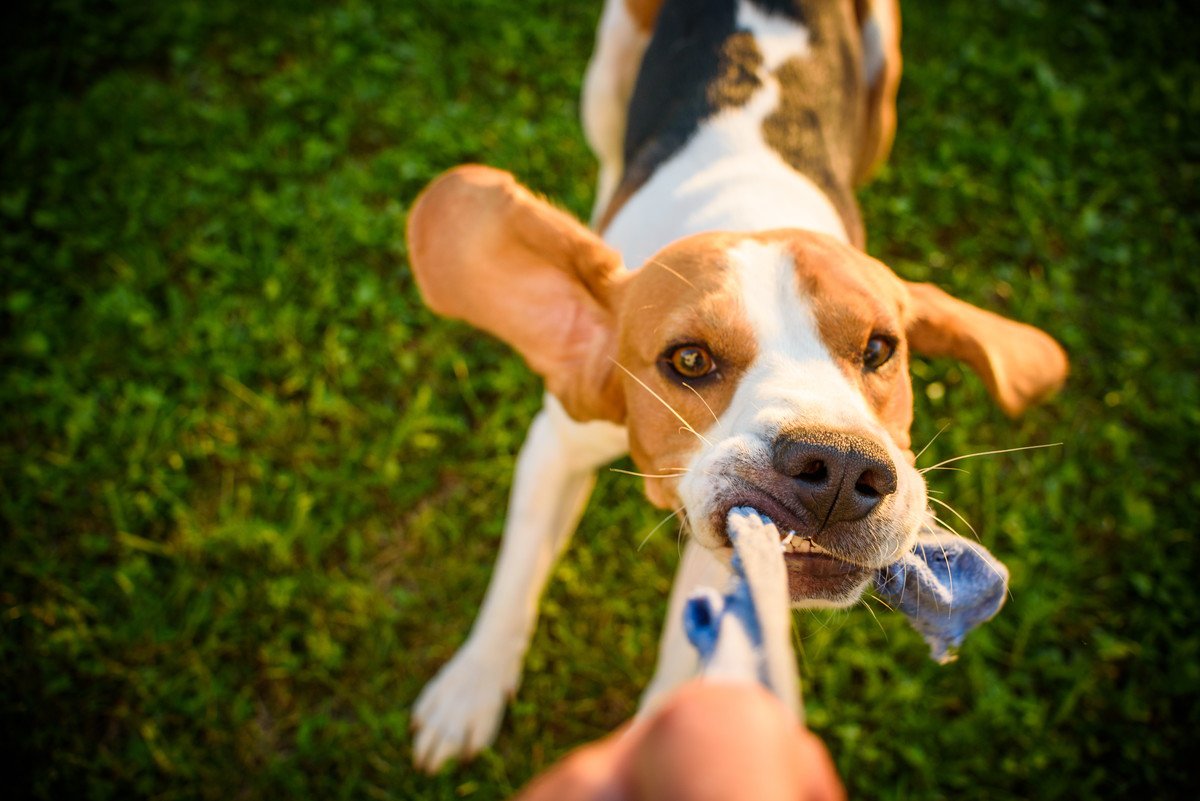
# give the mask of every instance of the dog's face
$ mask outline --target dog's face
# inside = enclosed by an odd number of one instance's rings
[[[692,534],[704,546],[727,554],[726,515],[735,506],[751,506],[771,518],[784,533],[794,532],[785,551],[793,600],[815,606],[852,603],[877,569],[892,562],[911,546],[926,505],[924,482],[912,465],[908,431],[913,413],[905,331],[910,302],[904,283],[879,262],[824,236],[791,230],[757,235],[710,234],[689,238],[666,248],[629,278],[619,313],[619,371],[623,384],[631,454],[646,478],[647,493],[657,505],[683,508]]]
[[[928,285],[907,284],[879,262],[828,237],[794,229],[754,234],[705,233],[673,243],[632,273],[596,236],[525,191],[507,174],[479,166],[454,170],[428,188],[409,218],[409,240],[414,272],[430,307],[495,333],[518,349],[574,418],[623,422],[650,501],[666,508],[681,507],[698,542],[726,556],[725,517],[732,506],[750,506],[769,516],[788,537],[786,553],[793,602],[840,607],[854,602],[875,572],[910,548],[926,507],[925,484],[913,465],[909,434],[913,411],[907,352],[957,356],[977,370],[1000,405],[1012,414],[1058,386],[1066,375],[1066,358],[1050,336],[968,305]]]

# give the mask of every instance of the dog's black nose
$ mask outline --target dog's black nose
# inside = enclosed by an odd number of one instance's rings
[[[781,434],[774,443],[772,459],[774,470],[791,479],[796,499],[813,515],[820,525],[859,520],[869,514],[883,498],[897,490],[897,473],[892,461],[883,447],[862,436],[836,431],[802,431]]]

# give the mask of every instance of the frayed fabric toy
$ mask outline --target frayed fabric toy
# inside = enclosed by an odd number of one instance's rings
[[[734,547],[733,576],[724,595],[709,587],[696,591],[684,609],[684,626],[690,641],[700,654],[701,675],[708,679],[757,681],[778,696],[798,717],[802,716],[794,653],[790,644],[790,600],[788,595],[786,569],[779,552],[780,532],[770,520],[750,507],[733,508],[727,520],[727,530]],[[930,647],[932,659],[943,664],[951,661],[967,633],[999,612],[1007,594],[1008,570],[982,546],[927,522],[913,549],[898,561],[878,571],[874,590],[889,606],[905,614]]]
[[[1004,603],[1008,588],[1008,570],[981,545],[928,523],[922,531],[914,548],[899,561],[879,571],[875,585],[876,592],[886,603],[905,614],[930,647],[933,660],[945,664],[956,659],[956,651],[967,633],[995,615]]]

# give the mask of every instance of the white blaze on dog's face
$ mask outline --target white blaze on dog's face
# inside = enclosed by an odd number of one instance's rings
[[[855,601],[875,570],[895,560],[910,546],[926,506],[925,485],[913,466],[909,432],[913,411],[907,352],[963,359],[978,373],[999,405],[1010,415],[1059,388],[1068,368],[1062,349],[1045,333],[954,299],[931,285],[906,283],[866,254],[824,235],[797,230],[697,234],[669,245],[632,273],[623,268],[619,255],[577,222],[525,190],[506,172],[470,165],[449,172],[425,190],[409,216],[408,239],[414,275],[427,303],[441,314],[464,319],[513,345],[578,421],[601,419],[626,425],[631,455],[646,477],[647,496],[660,507],[683,507],[693,535],[704,546],[726,554],[725,515],[732,506],[750,506],[769,516],[789,536],[787,557],[793,601],[810,605],[845,605]]]
[[[770,517],[784,533],[794,531],[785,553],[793,599],[811,606],[853,603],[876,569],[894,561],[911,545],[926,505],[924,481],[912,466],[908,432],[912,405],[904,330],[908,297],[903,283],[882,264],[827,237],[799,230],[753,235],[709,234],[674,243],[645,265],[629,282],[622,305],[620,363],[628,372],[625,390],[631,454],[647,477],[647,494],[660,506],[683,506],[693,536],[706,547],[728,553],[725,519],[730,507],[750,506]]]

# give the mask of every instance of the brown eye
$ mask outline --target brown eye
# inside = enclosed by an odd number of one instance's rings
[[[890,337],[876,334],[870,337],[862,356],[864,368],[869,371],[876,370],[889,361],[895,351],[896,341]]]
[[[672,368],[679,376],[686,378],[699,378],[707,375],[715,370],[715,365],[711,355],[705,348],[695,345],[685,345],[676,348],[670,352],[668,358]]]

